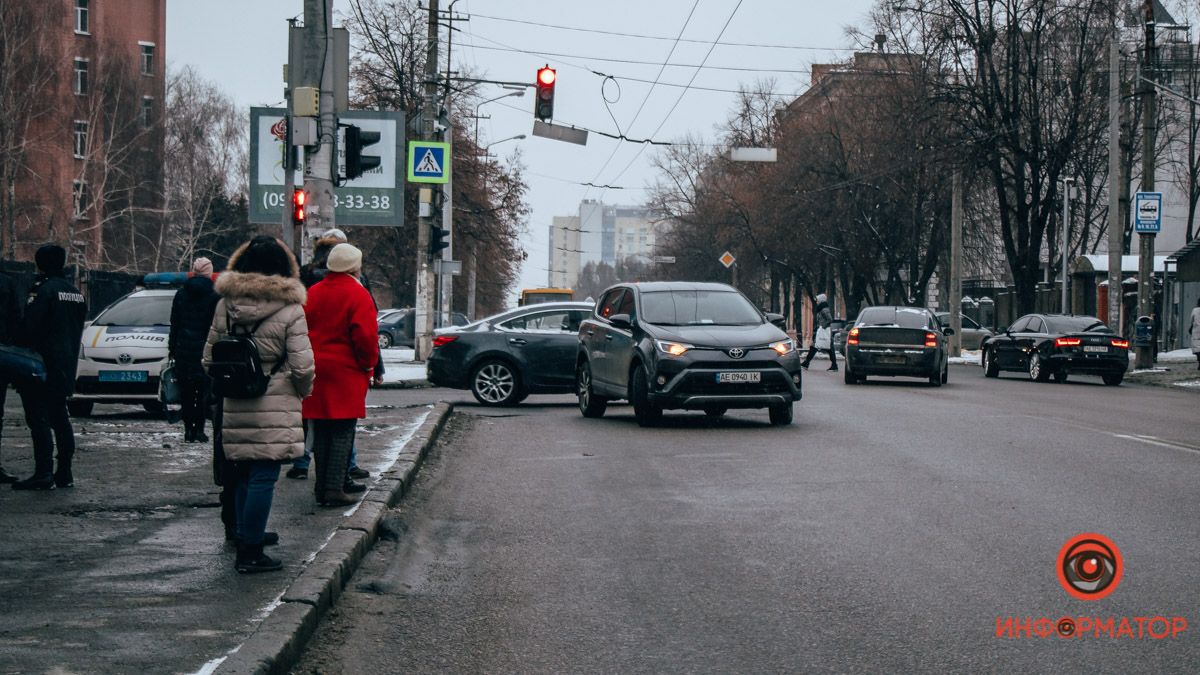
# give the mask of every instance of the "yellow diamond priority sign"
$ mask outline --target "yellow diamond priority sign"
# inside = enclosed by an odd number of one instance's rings
[[[726,268],[730,268],[734,263],[736,259],[729,251],[725,251],[719,258],[719,260]]]

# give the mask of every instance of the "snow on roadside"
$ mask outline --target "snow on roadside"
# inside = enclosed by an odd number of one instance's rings
[[[981,350],[962,350],[960,357],[953,357],[949,358],[949,364],[955,364],[975,365],[977,366],[981,364]]]
[[[1176,386],[1190,388],[1200,388],[1200,380],[1188,380],[1172,383]]]

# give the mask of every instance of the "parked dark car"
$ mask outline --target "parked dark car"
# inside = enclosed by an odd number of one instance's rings
[[[593,304],[582,302],[551,302],[527,306],[499,314],[451,331],[440,332],[433,338],[433,348],[427,363],[427,376],[430,383],[439,386],[470,390],[478,401],[485,405],[514,405],[531,394],[570,393],[574,388],[574,374],[580,324],[592,312]]]
[[[413,318],[414,312],[410,309],[381,310],[377,315],[378,323],[378,337],[380,349],[385,349],[395,346],[412,347],[414,343],[415,328]],[[467,317],[463,313],[453,312],[451,316],[451,323],[455,326],[462,326],[468,323]]]
[[[905,376],[927,378],[931,386],[939,386],[948,382],[948,361],[947,336],[953,334],[952,330],[941,325],[929,309],[895,306],[875,306],[862,309],[847,336],[843,381],[847,384],[865,383],[867,376]]]
[[[833,318],[830,325],[831,335],[831,345],[836,354],[844,354],[846,334],[850,326],[853,325],[853,321],[848,321],[843,318]]]
[[[984,327],[969,317],[960,313],[961,331],[960,336],[962,349],[977,350],[981,347],[983,340],[993,335],[992,331]],[[950,323],[950,312],[937,312],[936,315],[941,325],[949,327]]]
[[[793,419],[793,402],[801,399],[801,367],[795,344],[776,324],[782,316],[762,313],[738,291],[724,284],[679,282],[626,283],[607,289],[580,330],[576,382],[580,410],[585,417],[602,417],[610,400],[629,399],[640,426],[654,425],[666,409],[702,410],[710,416],[719,417],[732,408],[769,408],[771,424],[790,424]]]
[[[1026,372],[1032,381],[1045,382],[1052,377],[1058,382],[1065,382],[1070,374],[1100,375],[1106,385],[1116,386],[1121,383],[1129,366],[1128,341],[1119,337],[1104,323],[1093,316],[1052,314],[1031,314],[1021,317],[1003,332],[985,340],[982,346],[981,364],[986,377],[998,377],[1001,371]]]

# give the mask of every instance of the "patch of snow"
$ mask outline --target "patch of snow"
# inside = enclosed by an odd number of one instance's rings
[[[427,376],[425,363],[411,362],[407,363],[387,364],[383,380],[386,383],[390,383],[410,381],[425,381]]]
[[[1189,380],[1187,381],[1183,381],[1172,383],[1176,386],[1190,388],[1200,388],[1200,380]]]
[[[1190,348],[1184,348],[1167,352],[1160,352],[1156,361],[1163,362],[1186,362],[1195,361],[1196,357]]]
[[[382,350],[382,354],[385,364],[413,361],[415,357],[415,351],[410,348],[390,348]]]
[[[963,349],[959,357],[953,357],[949,358],[949,363],[952,364],[981,365],[981,350],[967,350]]]
[[[1160,373],[1169,372],[1169,369],[1159,368],[1151,368],[1147,369],[1135,369],[1132,374]]]

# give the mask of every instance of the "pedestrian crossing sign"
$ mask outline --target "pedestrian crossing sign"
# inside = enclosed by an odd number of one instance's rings
[[[407,178],[409,183],[445,183],[449,182],[451,152],[449,143],[443,142],[421,141],[410,141],[408,145],[407,172]]]

